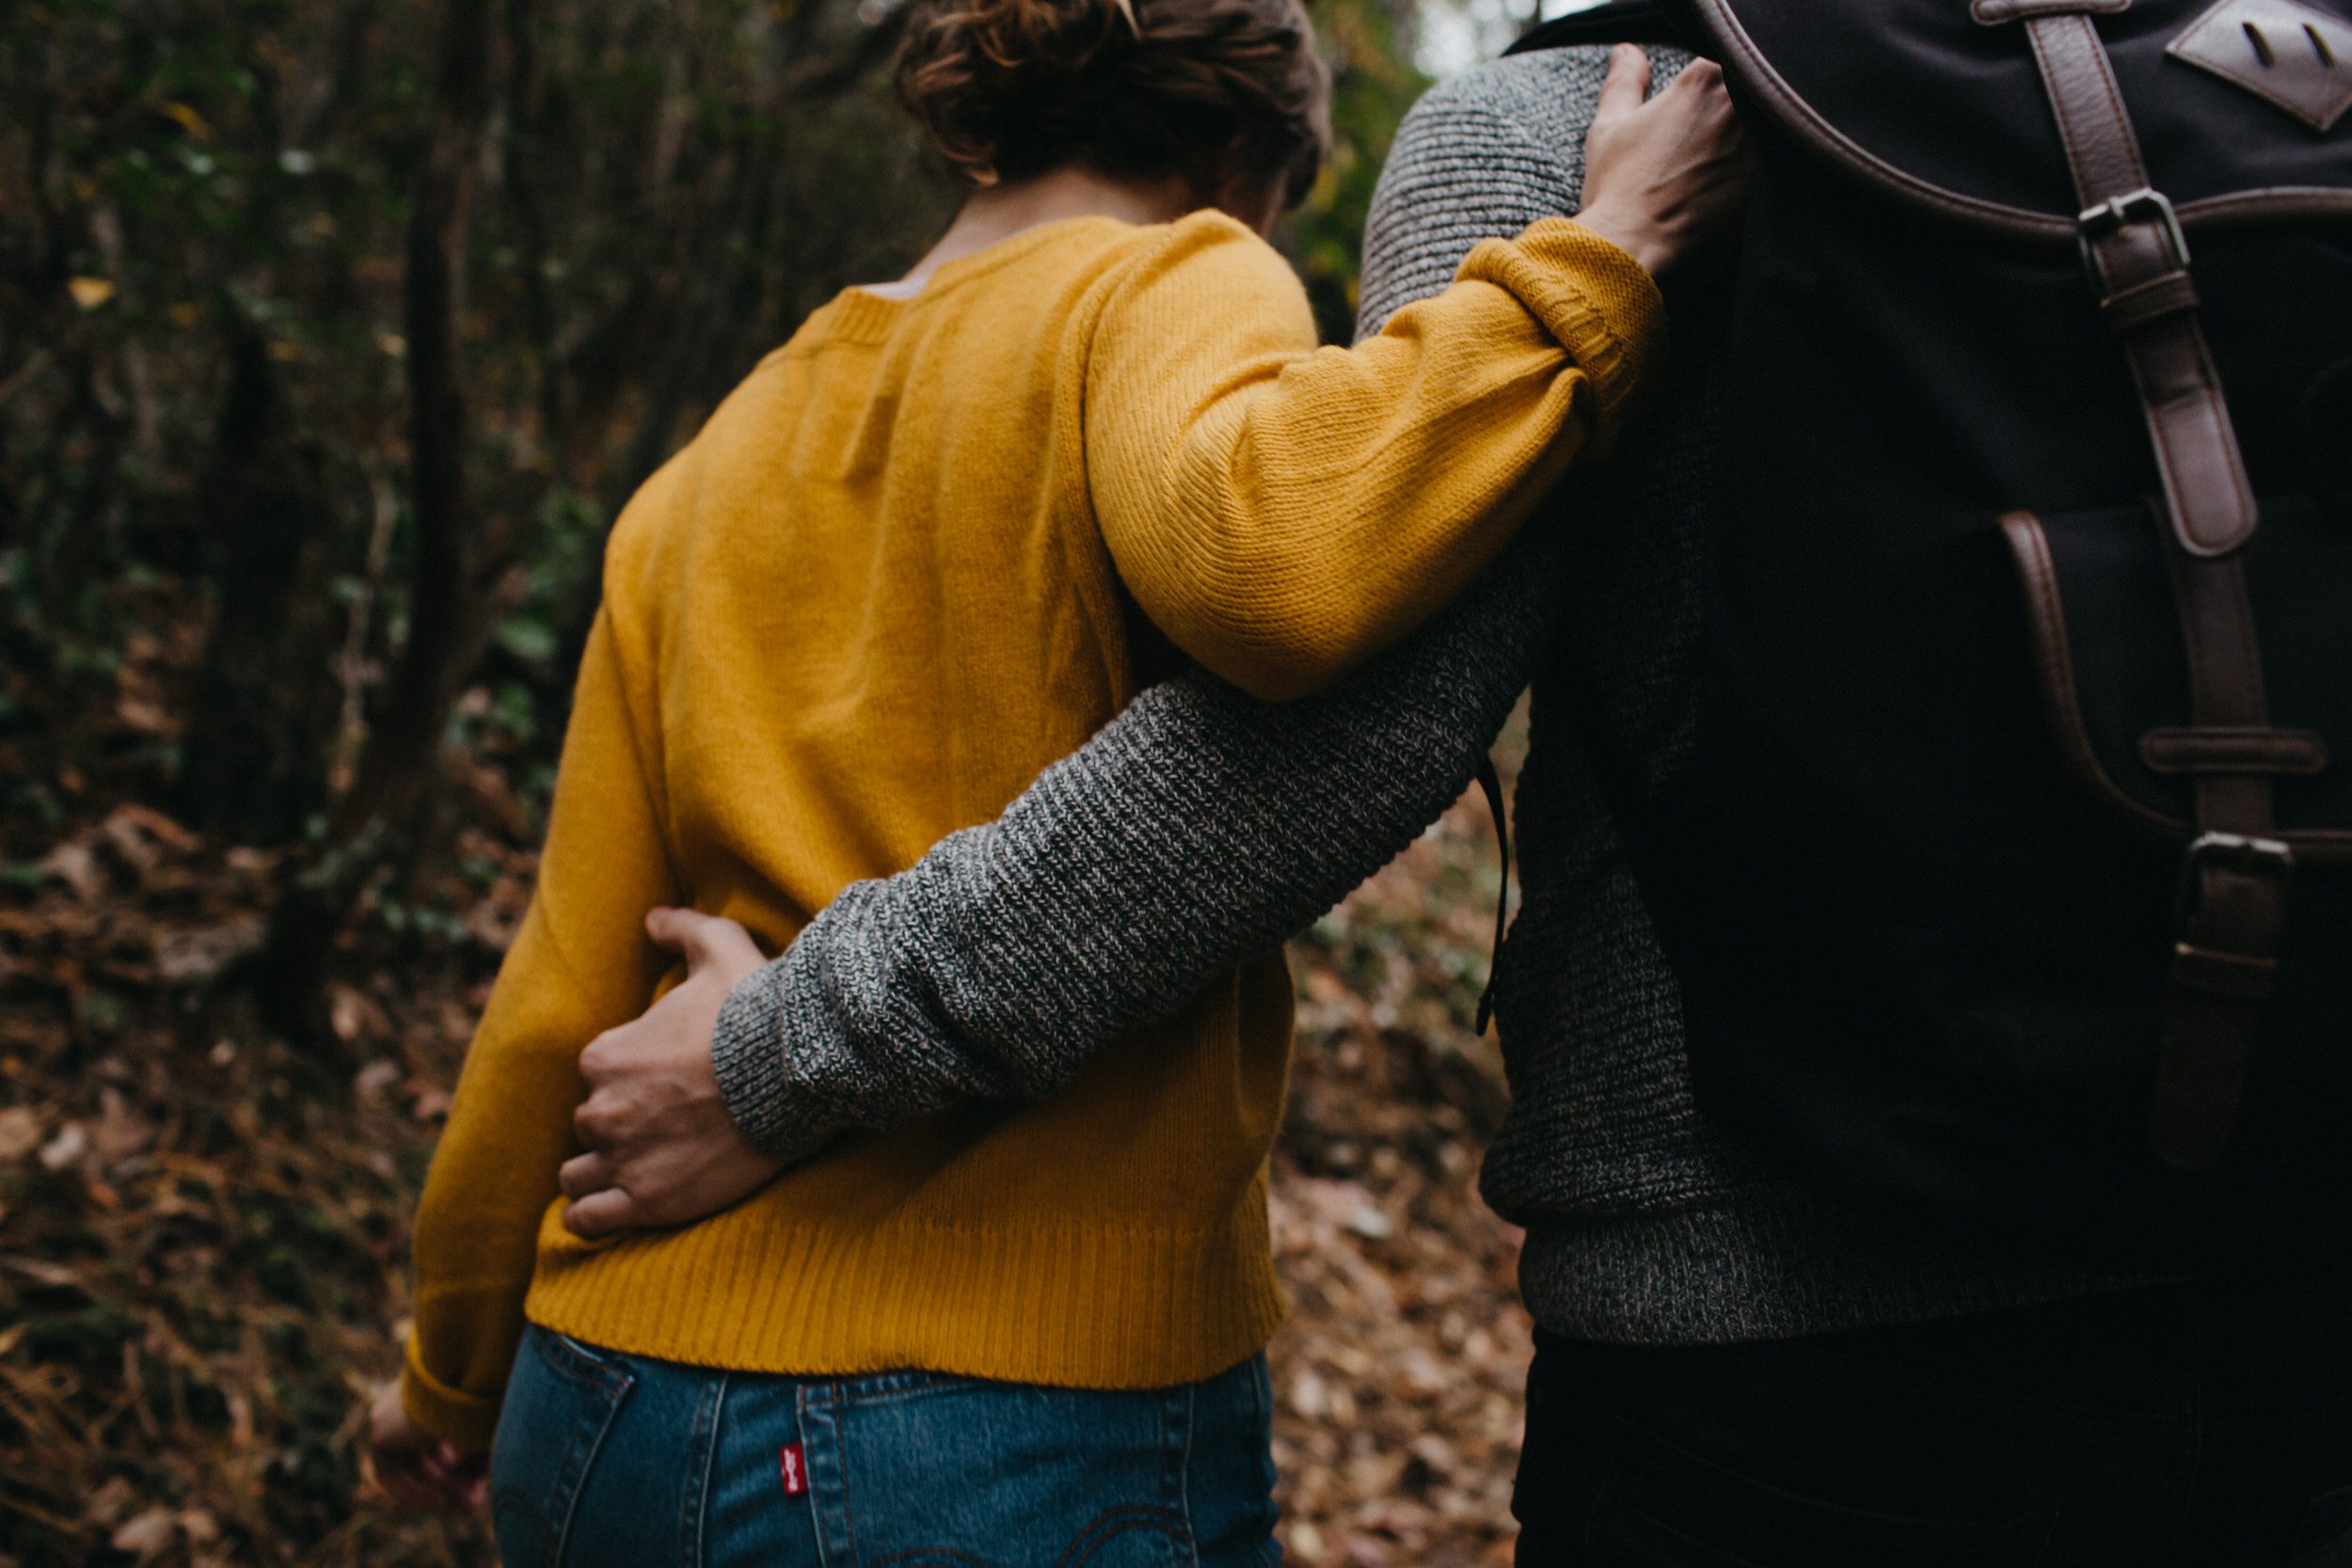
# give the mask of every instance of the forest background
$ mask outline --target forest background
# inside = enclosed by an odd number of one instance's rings
[[[0,20],[0,1565],[491,1563],[480,1521],[400,1516],[365,1480],[356,1439],[364,1394],[395,1368],[405,1309],[406,1222],[475,1014],[523,909],[606,528],[621,502],[771,346],[846,283],[894,277],[930,242],[954,198],[888,97],[896,0],[18,0]],[[1527,1336],[1510,1285],[1515,1239],[1475,1201],[1475,1160],[1503,1104],[1493,1044],[1470,1033],[1499,873],[1482,819],[1465,806],[1299,942],[1302,1053],[1276,1175],[1276,1239],[1295,1313],[1274,1349],[1286,1544],[1295,1561],[1369,1567],[1505,1562]],[[1331,339],[1348,336],[1361,223],[1395,123],[1424,86],[1412,0],[1312,0],[1337,81],[1335,157],[1281,234]]]

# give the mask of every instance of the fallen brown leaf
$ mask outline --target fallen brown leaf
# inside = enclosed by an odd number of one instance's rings
[[[77,897],[86,902],[97,896],[103,885],[103,876],[94,853],[84,844],[70,842],[56,846],[41,863],[42,868],[67,884]]]
[[[0,1164],[18,1162],[41,1145],[45,1135],[40,1117],[27,1106],[12,1106],[0,1110]]]
[[[177,1520],[173,1511],[167,1507],[151,1507],[135,1515],[115,1529],[108,1542],[115,1550],[134,1554],[142,1561],[156,1556],[173,1544],[178,1533]]]
[[[79,1122],[68,1122],[40,1148],[38,1158],[44,1169],[54,1173],[62,1171],[76,1163],[89,1150],[89,1140],[87,1131]]]

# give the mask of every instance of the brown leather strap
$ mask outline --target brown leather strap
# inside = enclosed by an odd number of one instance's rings
[[[2250,1061],[2252,1042],[2276,975],[2278,944],[2294,863],[2291,850],[2273,836],[2273,771],[2258,767],[2201,769],[2191,775],[2199,836],[2183,866],[2176,943],[2168,974],[2149,1138],[2158,1157],[2185,1169],[2217,1165],[2228,1148]],[[2188,662],[2192,736],[2277,733],[2269,729],[2259,645],[2241,558],[2199,558],[2176,547],[2167,550]]]
[[[2187,280],[2187,246],[2170,202],[2151,187],[2132,124],[2103,43],[2088,15],[2034,15],[2025,22],[2082,201],[2081,236],[2086,261],[2102,303],[2139,300],[2142,309],[2107,309],[2107,319],[2125,347],[2150,430],[2170,517],[2184,547],[2201,557],[2225,554],[2242,545],[2256,527],[2255,505],[2215,366],[2198,318],[2182,301],[2194,298]]]
[[[2217,725],[2153,731],[2142,737],[2140,751],[2143,762],[2156,774],[2191,775],[2202,773],[2264,773],[2310,777],[2325,770],[2329,754],[2321,736],[2310,731]]]
[[[2079,228],[2086,268],[2102,310],[2131,364],[2163,483],[2166,542],[2189,670],[2191,737],[2232,736],[2247,766],[2210,766],[2228,749],[2214,737],[2191,776],[2199,832],[2182,868],[2174,949],[2166,982],[2149,1137],[2157,1157],[2183,1168],[2208,1169],[2223,1157],[2235,1127],[2255,1034],[2272,990],[2293,854],[2273,833],[2273,769],[2261,764],[2269,747],[2244,745],[2247,735],[2270,736],[2259,646],[2239,549],[2256,528],[2256,508],[2217,373],[2202,332],[2185,242],[2170,201],[2152,187],[2106,50],[2087,14],[2039,14],[2025,21],[2083,206]]]
[[[2167,553],[2187,662],[2192,733],[2214,731],[2269,731],[2260,650],[2242,562],[2237,557],[2205,561],[2176,550]],[[2205,770],[2195,775],[2196,816],[2200,828],[2250,835],[2267,834],[2274,827],[2270,778],[2267,769],[2251,768],[2234,772]]]
[[[2165,1163],[2188,1170],[2209,1169],[2220,1162],[2233,1135],[2250,1061],[2253,1037],[2275,984],[2278,948],[2293,868],[2292,851],[2276,840],[2208,832],[2193,843],[2182,872],[2177,936],[2167,975],[2149,1130],[2150,1147]]]
[[[2150,187],[2137,136],[2093,22],[2078,7],[2063,13],[2032,15],[2024,22],[2056,117],[2083,208],[2091,208],[2113,198]]]
[[[2110,330],[2121,336],[2162,316],[2196,309],[2202,304],[2191,278],[2184,272],[2150,280],[2100,301],[2101,312]]]

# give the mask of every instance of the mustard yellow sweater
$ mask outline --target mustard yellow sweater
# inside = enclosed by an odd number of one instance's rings
[[[1290,982],[1278,958],[1214,985],[1182,1015],[1106,1053],[1045,1102],[959,1110],[893,1135],[853,1137],[701,1224],[590,1245],[561,1227],[556,1169],[573,1148],[578,1053],[596,1033],[637,1016],[675,975],[641,933],[646,909],[666,902],[733,917],[779,949],[849,881],[898,871],[950,831],[987,819],[1133,695],[1137,657],[1157,636],[1253,692],[1286,699],[1328,681],[1424,620],[1490,559],[1573,454],[1610,426],[1658,332],[1657,292],[1629,256],[1564,219],[1474,250],[1456,283],[1352,351],[1319,349],[1301,285],[1271,247],[1221,214],[1148,228],[1091,217],[1041,226],[946,267],[914,298],[847,291],[766,359],[624,512],[610,543],[604,603],[580,672],[537,891],[469,1053],[415,1225],[415,1319],[404,1390],[414,1419],[467,1449],[486,1447],[524,1318],[593,1343],[708,1367],[816,1375],[906,1367],[1066,1386],[1144,1388],[1210,1376],[1261,1348],[1280,1313],[1264,1221],[1265,1161],[1282,1108],[1290,1034]]]

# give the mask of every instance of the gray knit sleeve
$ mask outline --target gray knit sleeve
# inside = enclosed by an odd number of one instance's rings
[[[1173,1013],[1216,976],[1280,944],[1406,846],[1464,788],[1516,699],[1548,629],[1562,530],[1538,525],[1440,619],[1328,693],[1284,706],[1261,702],[1195,673],[1145,691],[1082,750],[1049,769],[994,822],[948,836],[905,873],[847,887],[780,958],[739,984],[723,1007],[712,1049],[729,1111],[753,1142],[784,1158],[803,1157],[849,1127],[887,1128],[960,1100],[1039,1097],[1067,1080],[1093,1052],[1140,1024]]]
[[[1506,57],[1467,71],[1433,88],[1407,113],[1377,185],[1368,221],[1359,297],[1359,336],[1374,331],[1403,305],[1445,288],[1470,249],[1486,237],[1513,235],[1542,217],[1574,214],[1581,204],[1584,140],[1608,68],[1609,51],[1578,46]],[[1650,49],[1653,92],[1671,82],[1690,59],[1677,50]]]
[[[1079,752],[1051,768],[994,822],[948,836],[905,873],[847,887],[781,958],[738,985],[721,1012],[712,1051],[724,1102],[753,1143],[787,1160],[805,1157],[846,1130],[894,1127],[963,1099],[1035,1098],[1064,1083],[1092,1053],[1139,1025],[1175,1012],[1216,976],[1280,944],[1406,847],[1467,784],[1522,687],[1549,628],[1567,533],[1558,518],[1540,515],[1479,582],[1430,625],[1327,693],[1285,706],[1262,703],[1200,672],[1147,690]],[[1364,276],[1364,323],[1443,287],[1476,241],[1571,208],[1579,169],[1531,142],[1477,80],[1490,71],[1542,82],[1505,61],[1434,91],[1406,119],[1375,200]]]

